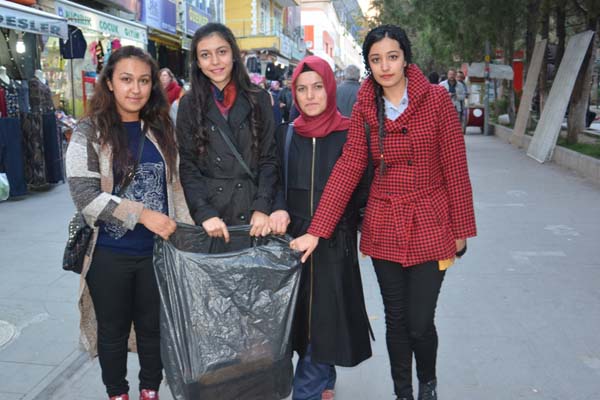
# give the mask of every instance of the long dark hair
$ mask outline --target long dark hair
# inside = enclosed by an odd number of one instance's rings
[[[94,94],[87,107],[86,116],[100,133],[100,143],[109,145],[112,149],[113,161],[117,176],[123,177],[126,173],[127,168],[131,165],[133,156],[128,148],[128,137],[118,112],[114,93],[109,89],[108,82],[112,80],[116,65],[123,59],[136,58],[150,66],[151,70],[152,86],[150,97],[148,101],[140,111],[140,118],[153,133],[165,158],[166,163],[171,173],[169,179],[173,178],[177,167],[176,164],[177,150],[173,125],[169,115],[169,105],[160,82],[158,65],[146,51],[134,46],[125,46],[113,52],[104,67],[99,77],[94,90]]]
[[[254,156],[258,157],[258,134],[262,121],[256,94],[261,90],[252,84],[246,71],[239,47],[231,30],[223,24],[217,23],[209,23],[196,30],[191,45],[191,63],[190,67],[191,75],[191,100],[194,110],[198,110],[190,117],[192,121],[193,137],[199,155],[204,153],[209,140],[208,128],[205,116],[208,112],[212,94],[211,82],[198,66],[198,53],[197,46],[200,41],[214,34],[218,35],[230,45],[233,58],[233,66],[231,80],[236,86],[238,96],[243,95],[247,98],[251,105],[250,122],[250,127],[252,135],[252,148]]]
[[[397,25],[381,25],[371,30],[367,35],[363,44],[363,58],[368,77],[368,79],[371,79],[375,89],[375,98],[377,110],[378,126],[378,140],[380,153],[383,154],[383,146],[385,134],[384,127],[385,117],[385,107],[383,97],[383,87],[373,78],[371,68],[369,62],[369,54],[370,50],[373,45],[386,37],[397,41],[404,54],[404,58],[408,66],[412,60],[411,44],[405,31]],[[385,174],[385,163],[381,157],[381,164],[380,173]]]

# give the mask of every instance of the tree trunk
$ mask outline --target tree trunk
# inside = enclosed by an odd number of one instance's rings
[[[538,117],[541,116],[547,96],[548,91],[547,87],[548,73],[548,47],[547,45],[541,68],[538,87],[539,107],[538,111],[539,113]],[[542,5],[541,26],[541,33],[542,39],[549,39],[550,11],[549,0],[544,0]]]
[[[590,92],[593,63],[592,55],[593,39],[581,66],[571,97],[569,107],[567,125],[567,144],[574,144],[578,142],[578,136],[585,128],[585,124],[588,107],[588,103]]]
[[[556,7],[556,34],[558,41],[555,63],[555,71],[557,72],[563,57],[565,49],[566,35],[566,2],[558,1]]]
[[[535,45],[538,28],[538,20],[540,13],[540,6],[541,0],[529,0],[527,7],[527,14],[526,43],[526,63],[524,66],[524,70],[527,71],[532,57]]]

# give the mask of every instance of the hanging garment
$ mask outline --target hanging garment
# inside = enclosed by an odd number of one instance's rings
[[[69,24],[68,31],[68,38],[65,42],[60,38],[60,50],[61,56],[65,59],[82,59],[84,58],[87,46],[87,43],[84,36],[82,31],[78,28]]]
[[[0,149],[3,153],[2,157],[4,161],[5,171],[9,181],[11,198],[22,196],[27,194],[27,189],[23,166],[23,154],[22,147],[21,124],[18,118],[0,118]]]
[[[44,152],[46,168],[46,178],[49,183],[57,183],[64,180],[63,165],[62,141],[59,132],[56,119],[54,112],[42,114]]]
[[[5,93],[4,89],[0,87],[0,118],[4,118],[8,116],[8,112],[7,110]]]
[[[23,138],[23,150],[25,170],[25,178],[30,190],[39,190],[47,187],[45,159],[44,152],[44,145],[42,123],[42,113],[25,114],[21,113],[21,122]]]
[[[31,112],[30,102],[29,97],[29,82],[25,80],[19,81],[15,79],[15,83],[17,90],[19,107],[20,113],[27,113]]]
[[[18,118],[20,110],[19,105],[19,97],[15,81],[11,79],[10,83],[7,83],[1,80],[0,81],[0,87],[4,89],[4,94],[6,105],[7,112],[7,116],[13,118]]]
[[[46,113],[54,110],[54,105],[52,99],[52,93],[49,87],[36,77],[33,77],[29,82],[29,101],[32,113]]]

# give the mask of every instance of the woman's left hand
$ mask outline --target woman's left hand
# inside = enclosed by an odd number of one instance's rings
[[[459,253],[466,245],[466,239],[458,239],[455,241],[456,245],[456,253]]]
[[[250,236],[266,236],[271,233],[269,216],[259,211],[254,211],[252,215],[250,223],[251,225]]]

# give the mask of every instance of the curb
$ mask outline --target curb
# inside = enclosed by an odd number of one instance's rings
[[[93,360],[88,353],[78,349],[76,349],[58,365],[21,400],[47,400],[51,399],[53,394],[59,389],[77,373],[86,370],[85,365],[89,363],[88,367],[93,364]]]
[[[600,185],[600,160],[557,145],[552,154],[551,161],[560,166],[574,171],[596,185]],[[494,135],[507,143],[511,144],[511,138],[513,133],[513,129],[501,125],[490,123]],[[523,135],[521,146],[513,144],[514,147],[520,148],[526,152],[532,137],[527,135]]]

